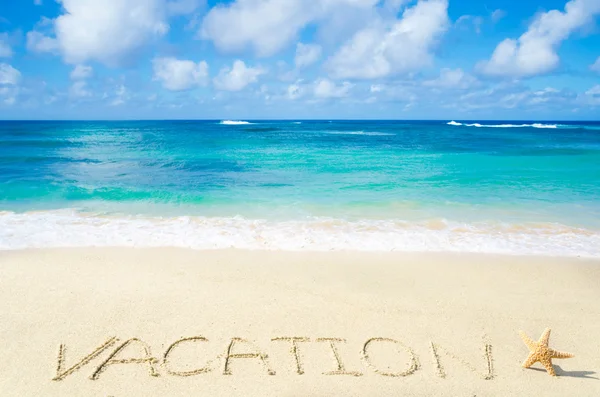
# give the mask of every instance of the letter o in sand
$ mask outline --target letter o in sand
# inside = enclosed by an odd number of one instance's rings
[[[411,349],[400,342],[393,339],[385,338],[372,338],[367,341],[364,345],[362,351],[362,357],[368,367],[372,369],[376,373],[383,376],[394,377],[403,377],[411,375],[419,369],[419,362],[417,357]],[[408,353],[410,358],[409,364],[409,368],[404,372],[396,373],[385,372],[377,368],[372,362],[368,352],[369,346],[376,342],[383,342],[394,343],[398,345]]]

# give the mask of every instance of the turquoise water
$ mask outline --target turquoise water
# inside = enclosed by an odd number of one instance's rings
[[[95,245],[173,245],[200,248],[336,249],[462,251],[600,256],[600,123],[469,122],[315,121],[224,122],[218,121],[141,121],[137,122],[0,122],[0,223],[0,248],[8,249],[34,246]]]

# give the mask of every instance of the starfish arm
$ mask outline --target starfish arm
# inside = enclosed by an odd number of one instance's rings
[[[548,345],[550,336],[551,330],[550,328],[546,328],[544,332],[540,338],[539,343],[546,346]]]
[[[522,331],[519,332],[521,338],[525,344],[526,344],[530,351],[532,351],[536,349],[537,347],[535,342],[531,339]]]
[[[564,352],[560,352],[555,350],[551,350],[551,356],[552,358],[563,359],[576,357],[573,354]]]
[[[538,361],[538,360],[535,354],[533,353],[532,352],[524,362],[523,361],[522,367],[527,368],[529,368]]]
[[[541,362],[542,364],[550,375],[552,376],[556,376],[556,373],[554,368],[550,359],[546,360],[542,360]]]

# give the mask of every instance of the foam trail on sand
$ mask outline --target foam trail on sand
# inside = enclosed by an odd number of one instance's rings
[[[181,247],[199,249],[223,249],[232,248],[257,250],[358,251],[468,252],[529,255],[600,257],[600,232],[552,223],[526,223],[512,224],[497,222],[460,223],[437,218],[426,221],[378,220],[351,221],[329,218],[308,218],[301,220],[275,221],[237,217],[174,217],[104,216],[68,210],[55,210],[24,213],[0,212],[0,249],[8,250],[34,248],[111,246],[140,247]]]

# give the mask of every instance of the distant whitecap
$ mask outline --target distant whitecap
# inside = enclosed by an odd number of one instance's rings
[[[555,129],[560,127],[564,127],[568,128],[570,126],[566,126],[554,124],[544,124],[540,123],[526,124],[486,124],[476,123],[466,124],[460,123],[453,121],[451,121],[447,123],[447,125],[456,126],[461,126],[481,128],[530,128],[551,129]]]
[[[220,124],[225,125],[247,125],[254,124],[246,121],[245,121],[225,120],[223,121],[221,121]]]

